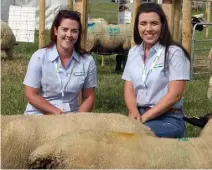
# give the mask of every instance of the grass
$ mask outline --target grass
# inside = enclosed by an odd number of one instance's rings
[[[29,60],[33,52],[37,50],[38,46],[38,40],[36,39],[35,43],[19,43],[15,50],[15,56],[13,60],[6,60],[1,62],[1,69],[2,73],[1,82],[1,114],[6,115],[23,114],[27,103],[24,95],[23,82]],[[94,112],[104,112],[108,113],[115,112],[121,113],[127,115],[127,110],[124,101],[123,94],[124,82],[121,78],[121,74],[114,74],[115,66],[115,55],[105,56],[105,66],[101,67],[101,57],[93,53],[93,55],[97,65],[98,79],[98,87],[96,90],[97,97],[94,109]],[[200,75],[195,77],[195,79],[187,83],[184,96],[184,107],[185,113],[189,116],[200,116],[204,114],[212,111],[212,101],[208,100],[206,96],[207,92],[208,83],[209,77],[208,75]],[[97,17],[95,16],[111,19],[111,23],[116,23],[117,19],[117,15],[109,15],[107,11],[111,10],[115,11],[116,4],[105,0],[90,0],[89,8],[92,16]],[[187,125],[187,129],[186,136],[198,136],[200,129],[190,125]],[[199,38],[203,37],[204,34],[198,33]],[[104,11],[101,15],[98,11]],[[97,8],[96,5],[98,1],[99,6]],[[36,38],[39,33],[36,32]],[[45,36],[48,37],[48,31]]]

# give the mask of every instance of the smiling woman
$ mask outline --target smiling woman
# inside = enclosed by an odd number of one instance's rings
[[[58,115],[69,112],[88,112],[92,110],[95,99],[95,88],[97,85],[96,70],[96,66],[92,56],[88,54],[85,50],[81,48],[81,36],[82,28],[79,13],[75,11],[61,10],[56,16],[53,22],[50,32],[50,42],[46,47],[38,50],[33,54],[29,63],[26,75],[24,80],[25,90],[25,95],[28,101],[29,102],[25,111],[25,114],[45,114],[43,115],[51,114]],[[78,97],[82,90],[82,102],[80,106],[78,104]]]
[[[144,3],[139,6],[137,10],[134,26],[134,40],[136,45],[129,50],[128,59],[122,78],[126,80],[124,89],[125,97],[125,102],[130,116],[136,119],[141,119],[143,123],[151,128],[156,135],[160,137],[167,137],[172,138],[183,137],[185,131],[185,127],[183,119],[184,113],[182,109],[182,97],[184,90],[186,81],[190,79],[189,74],[190,67],[189,56],[186,50],[172,39],[165,14],[160,5],[153,3]]]

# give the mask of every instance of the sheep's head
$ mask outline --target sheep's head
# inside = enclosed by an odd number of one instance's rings
[[[190,118],[186,117],[182,118],[187,122],[195,126],[201,127],[202,128],[206,125],[210,118],[211,120],[212,118],[212,113],[209,113],[204,116],[200,117],[192,117]]]
[[[206,22],[204,18],[203,19],[203,14],[196,14],[198,15],[193,15],[191,19],[192,26],[193,26],[194,28],[195,24],[199,24],[201,25],[197,25],[195,28],[195,30],[202,31],[203,30],[205,26],[204,25]]]

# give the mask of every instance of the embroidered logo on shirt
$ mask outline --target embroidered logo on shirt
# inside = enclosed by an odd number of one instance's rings
[[[84,76],[86,74],[83,72],[74,72],[73,75],[76,76]]]
[[[156,68],[163,67],[163,64],[157,64],[153,67]]]

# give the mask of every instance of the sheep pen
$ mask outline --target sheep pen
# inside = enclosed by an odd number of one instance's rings
[[[14,46],[16,45],[16,39],[10,27],[7,23],[2,20],[0,21],[1,23],[1,37],[0,41],[1,47],[1,58],[4,59],[12,59],[13,57]]]
[[[90,169],[117,169],[125,168],[130,169],[150,168],[152,169],[157,168],[172,169],[179,168],[177,169],[204,168],[212,168],[212,139],[211,135],[212,131],[212,118],[204,128],[200,136],[196,138],[169,139],[167,138],[157,138],[151,135],[147,136],[141,135],[135,132],[131,133],[113,131],[109,130],[92,130],[88,131],[82,130],[75,131],[64,135],[39,147],[31,154],[29,162],[29,168],[51,168],[70,169],[75,168]]]
[[[28,158],[31,152],[39,146],[60,136],[69,132],[80,130],[90,131],[91,130],[110,130],[120,132],[127,132],[131,133],[135,132],[145,136],[154,136],[154,134],[148,127],[144,126],[141,122],[120,114],[115,114],[81,113],[76,114],[69,114],[57,116],[52,115],[46,116],[38,116],[34,115],[26,116],[22,115],[14,116],[1,116],[1,122],[8,122],[2,124],[1,130],[2,134],[1,139],[1,168],[6,169],[13,169],[17,168],[19,169],[23,169],[27,168],[28,164]],[[11,120],[14,119],[14,121]]]

